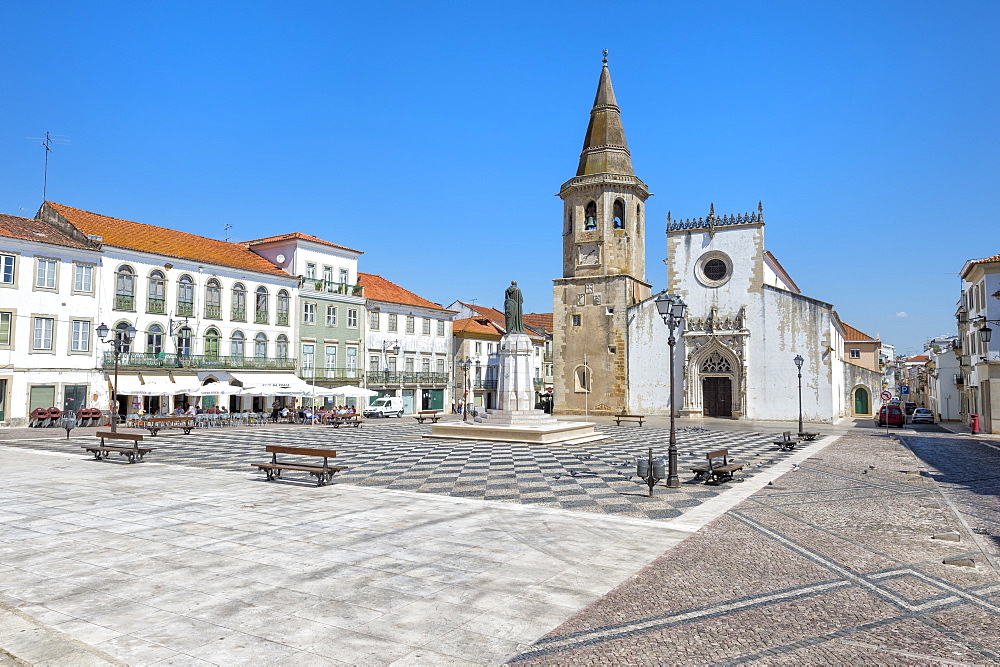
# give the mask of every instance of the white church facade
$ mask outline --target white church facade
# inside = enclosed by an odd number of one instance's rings
[[[799,407],[796,356],[802,356],[802,410],[805,421],[830,423],[851,414],[855,392],[876,397],[882,385],[882,375],[844,359],[844,326],[831,304],[804,295],[764,244],[764,219],[761,205],[752,213],[716,216],[712,206],[707,217],[681,221],[668,220],[666,234],[666,293],[678,295],[688,304],[686,319],[676,332],[675,371],[679,416],[797,421]],[[608,70],[605,62],[577,177],[564,185],[561,194],[567,203],[564,227],[563,278],[554,281],[555,412],[566,414],[595,413],[670,414],[668,329],[658,312],[640,261],[645,241],[642,205],[648,191],[634,174]],[[595,135],[594,126],[615,128],[615,142]],[[601,152],[610,153],[617,159],[594,160]],[[577,195],[578,181],[585,181],[586,191]],[[590,199],[598,204],[587,212]]]

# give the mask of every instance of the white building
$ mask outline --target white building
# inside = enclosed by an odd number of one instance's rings
[[[452,401],[449,379],[453,312],[418,295],[378,275],[359,273],[358,283],[364,288],[367,306],[365,341],[367,355],[366,388],[377,391],[379,396],[402,396],[406,413],[425,409],[444,410]]]
[[[961,371],[964,377],[963,405],[962,409],[963,419],[968,420],[968,414],[980,415],[980,430],[985,433],[1000,433],[1000,254],[987,258],[967,261],[960,272],[962,283],[962,296],[958,310]]]
[[[31,411],[37,408],[76,409],[86,407],[107,407],[106,392],[97,369],[97,342],[95,337],[101,256],[99,245],[86,239],[75,238],[37,220],[0,214],[0,378],[0,425],[26,426]]]
[[[929,356],[928,399],[927,407],[933,411],[939,421],[961,421],[961,388],[964,382],[959,361],[960,350],[957,336],[936,338],[928,347],[927,354]]]

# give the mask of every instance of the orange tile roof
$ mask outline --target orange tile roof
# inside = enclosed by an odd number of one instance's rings
[[[240,244],[217,240],[165,228],[106,216],[52,202],[44,203],[83,233],[102,236],[104,245],[188,260],[279,276],[292,277],[273,264]]]
[[[1000,261],[1000,254],[993,256],[976,260],[970,260],[970,263],[973,264],[987,263]]]
[[[485,336],[498,339],[503,336],[504,331],[487,318],[474,318],[465,318],[453,321],[452,329],[455,334],[464,333],[479,336]]]
[[[41,243],[57,245],[81,249],[97,250],[73,239],[54,227],[36,219],[18,217],[4,214],[0,214],[0,236],[5,237]]]
[[[845,341],[876,341],[876,339],[867,334],[866,334],[846,323],[842,321],[841,323],[845,330]]]
[[[547,332],[553,332],[553,313],[525,313],[522,317],[524,323],[534,328],[542,329]]]
[[[493,308],[471,304],[462,303],[467,307],[483,316],[488,318],[495,323],[502,327],[506,327],[506,317],[504,313]]]
[[[914,362],[918,363],[925,362],[929,361],[929,355],[918,355],[903,360],[906,362]]]
[[[378,275],[358,272],[358,284],[365,287],[365,297],[370,300],[409,305],[448,312],[452,312],[435,303],[429,301]]]
[[[244,242],[240,243],[247,247],[255,245],[268,243],[287,240],[304,240],[356,253],[363,254],[363,252],[330,242],[317,237],[299,232],[293,232]]]

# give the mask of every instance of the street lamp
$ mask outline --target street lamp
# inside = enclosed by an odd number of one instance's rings
[[[117,432],[117,416],[118,376],[118,368],[120,355],[127,349],[136,334],[136,330],[134,326],[130,325],[125,329],[115,329],[115,335],[109,340],[105,340],[109,333],[109,329],[103,322],[97,329],[97,335],[101,341],[112,345],[113,349],[114,365],[114,383],[110,414],[111,420],[111,432]]]
[[[463,414],[463,422],[468,423],[470,414],[469,407],[469,373],[473,363],[472,359],[468,357],[456,359],[456,363],[460,369],[464,372],[464,391]]]
[[[398,355],[400,351],[400,346],[398,340],[391,342],[383,340],[382,345],[382,363],[384,371],[385,384],[389,384],[389,375],[387,359],[387,352],[390,348],[393,351],[394,355]]]
[[[675,393],[674,351],[676,342],[675,330],[681,326],[686,312],[686,305],[679,295],[671,295],[661,292],[655,300],[656,307],[664,322],[669,328],[670,335],[668,341],[669,348],[670,402],[670,433],[668,455],[668,470],[666,486],[672,488],[679,488],[678,466],[675,421],[676,410]]]
[[[801,371],[804,360],[802,356],[797,354],[793,360],[797,368],[798,388],[798,431],[799,437],[803,437],[802,395],[802,385],[801,381],[802,375]]]

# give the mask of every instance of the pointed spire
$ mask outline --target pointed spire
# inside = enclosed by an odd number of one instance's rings
[[[603,64],[593,108],[580,159],[577,176],[602,173],[611,173],[635,176],[620,115],[620,110],[617,105],[607,61],[607,50],[603,50]]]

